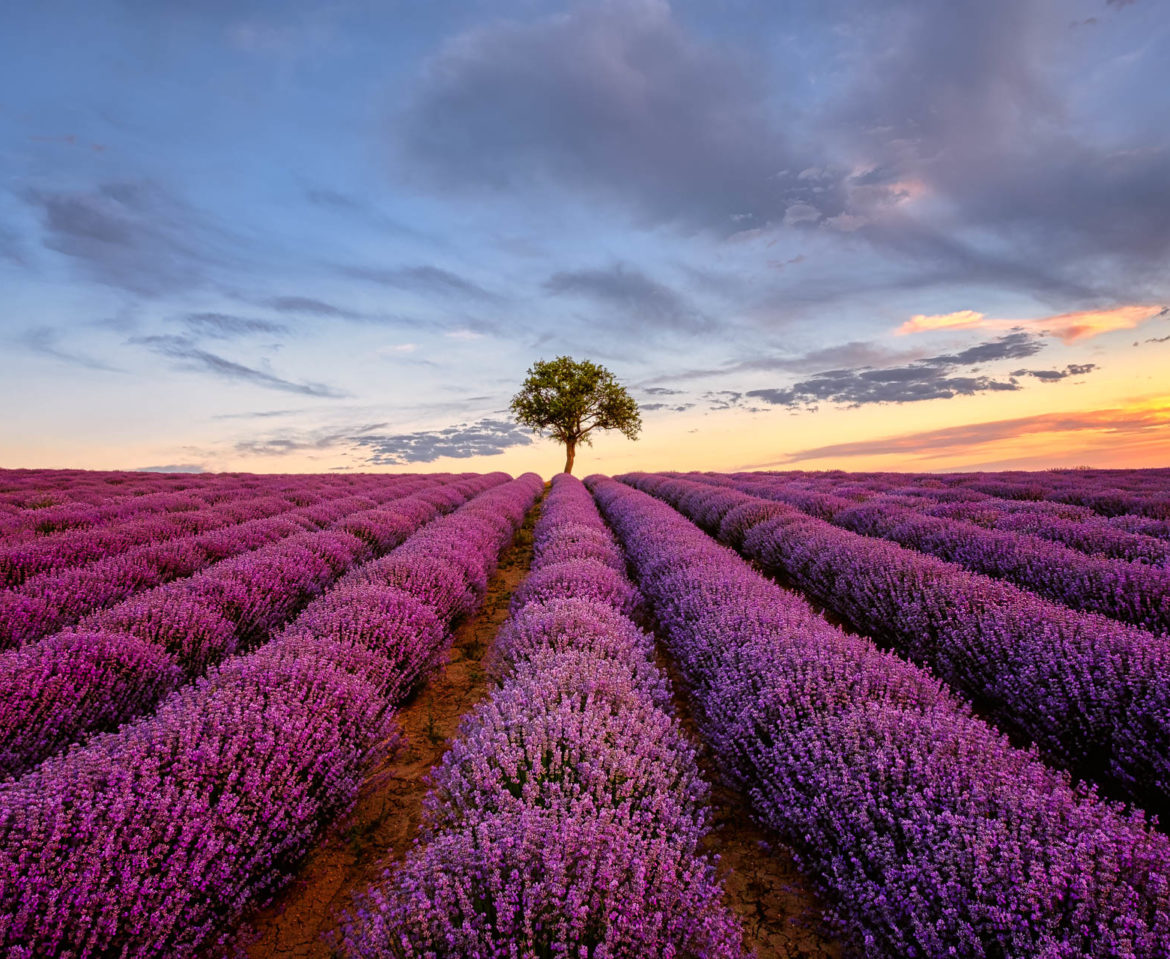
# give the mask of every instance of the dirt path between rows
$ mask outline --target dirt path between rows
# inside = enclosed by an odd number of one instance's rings
[[[791,852],[775,834],[756,823],[746,797],[723,782],[711,750],[702,738],[688,703],[685,680],[665,651],[660,636],[656,661],[672,682],[674,704],[679,721],[699,750],[698,760],[701,772],[710,786],[711,829],[703,845],[703,852],[721,857],[717,869],[725,887],[724,901],[742,922],[745,945],[760,959],[840,959],[847,954],[822,920],[823,908],[811,884],[798,869]]]
[[[406,738],[405,746],[370,771],[352,812],[332,829],[275,901],[252,916],[234,950],[252,959],[330,959],[337,954],[328,941],[355,894],[362,892],[391,862],[401,860],[417,835],[429,770],[440,760],[464,715],[486,694],[490,685],[481,662],[508,613],[511,596],[527,574],[532,560],[532,535],[540,504],[531,510],[489,582],[482,608],[455,630],[448,664],[430,679],[398,713],[399,725]]]

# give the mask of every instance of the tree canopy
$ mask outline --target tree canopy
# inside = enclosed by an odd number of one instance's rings
[[[572,473],[576,446],[580,443],[591,445],[593,432],[599,430],[617,430],[631,440],[636,440],[642,424],[637,404],[609,370],[588,360],[576,361],[566,355],[550,361],[538,360],[529,370],[520,391],[512,398],[510,409],[516,420],[541,435],[547,434],[566,445],[566,473]]]

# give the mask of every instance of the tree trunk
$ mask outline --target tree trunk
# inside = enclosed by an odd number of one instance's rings
[[[566,463],[563,472],[571,475],[575,454],[575,442],[566,442]]]

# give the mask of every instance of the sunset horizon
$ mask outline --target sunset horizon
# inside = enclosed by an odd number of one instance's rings
[[[279,472],[556,470],[560,454],[507,416],[508,402],[531,363],[563,354],[606,364],[641,406],[645,427],[637,443],[605,436],[580,456],[584,470],[796,468],[937,470],[1156,466],[1170,463],[1170,144],[1165,123],[1170,25],[1156,2],[1035,0],[951,5],[662,0],[389,6],[342,2],[206,4],[104,0],[51,11],[35,4],[5,13],[0,110],[0,281],[6,290],[0,384],[10,415],[0,427],[0,467]]]

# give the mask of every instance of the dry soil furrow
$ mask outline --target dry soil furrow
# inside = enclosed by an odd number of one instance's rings
[[[760,959],[838,959],[847,954],[822,919],[823,908],[811,884],[799,870],[788,847],[777,836],[754,821],[750,805],[740,792],[724,783],[711,751],[703,740],[689,706],[685,681],[663,648],[659,638],[657,661],[672,683],[674,705],[680,722],[698,748],[701,773],[711,785],[711,826],[702,851],[719,857],[718,871],[725,884],[724,900],[743,924],[745,945]]]
[[[253,916],[245,928],[236,951],[253,959],[329,959],[336,954],[329,941],[354,895],[364,890],[391,862],[402,859],[418,832],[429,771],[441,759],[463,716],[485,695],[490,684],[481,662],[507,615],[511,596],[527,574],[532,560],[532,532],[540,504],[532,509],[490,581],[482,607],[456,629],[448,662],[396,714],[406,743],[370,772],[351,813],[331,830],[320,847],[309,856],[294,879],[273,902]]]

